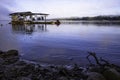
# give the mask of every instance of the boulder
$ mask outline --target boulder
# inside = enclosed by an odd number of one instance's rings
[[[1,58],[0,59],[0,65],[2,65],[5,61]]]
[[[5,53],[0,50],[0,58],[2,58],[4,54]]]
[[[19,56],[12,56],[4,59],[4,64],[7,65],[12,64],[18,61],[19,61]]]
[[[30,78],[26,77],[18,77],[17,80],[32,80]]]
[[[2,54],[3,53],[0,49],[0,54]]]
[[[35,68],[35,65],[33,64],[29,64],[19,67],[18,68],[18,74],[21,76],[27,76],[33,73]]]
[[[90,72],[86,74],[88,75],[88,76],[87,80],[106,80],[102,74],[95,72]]]
[[[19,56],[18,51],[16,50],[10,50],[1,54],[2,58],[7,58],[13,56]]]
[[[8,51],[4,53],[3,53],[2,57],[4,60],[5,61],[4,64],[11,64],[17,62],[19,59],[19,55],[17,50],[10,50]]]
[[[8,66],[8,64],[4,70],[5,79],[6,77],[7,79],[5,80],[10,80],[8,79],[13,80],[10,78],[15,78],[19,76],[18,73],[17,68],[16,68],[12,65],[13,66]]]
[[[17,50],[11,50],[7,51],[7,52],[5,56],[18,56],[19,55]]]
[[[68,80],[68,78],[66,77],[62,77],[58,78],[58,80]]]
[[[104,77],[108,80],[120,80],[120,73],[116,70],[113,68],[111,68],[103,72]]]
[[[4,74],[5,66],[1,65],[0,66],[0,80],[3,80],[4,76]]]
[[[15,65],[20,66],[24,66],[28,64],[28,63],[22,60],[20,60],[16,62]]]

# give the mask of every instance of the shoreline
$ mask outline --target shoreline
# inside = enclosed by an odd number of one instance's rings
[[[120,67],[116,65],[110,63],[103,59],[101,59],[103,63],[100,62],[94,53],[88,52],[90,53],[87,57],[89,62],[89,58],[90,56],[94,58],[95,58],[96,64],[92,64],[92,63],[86,67],[80,67],[80,66],[76,64],[70,65],[72,66],[54,65],[44,65],[36,63],[29,61],[23,60],[21,59],[19,54],[17,50],[9,50],[5,52],[1,51],[0,52],[0,80],[120,80]]]

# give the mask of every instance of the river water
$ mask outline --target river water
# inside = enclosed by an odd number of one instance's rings
[[[0,21],[0,31],[0,50],[7,51],[5,50],[14,49],[18,49],[21,56],[21,58],[28,60],[42,63],[53,64],[70,64],[77,63],[81,65],[86,65],[88,62],[86,58],[86,56],[89,54],[86,52],[95,52],[97,55],[98,56],[103,58],[111,62],[116,64],[120,64],[120,25],[116,24],[99,24],[101,23],[97,24],[93,23],[92,24],[88,23],[73,23],[75,22],[70,23],[66,23],[59,25],[45,25],[41,24],[27,25],[15,25],[9,24],[8,25],[9,21]]]

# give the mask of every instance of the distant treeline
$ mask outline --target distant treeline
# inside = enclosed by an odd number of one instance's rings
[[[65,18],[56,18],[52,20],[58,20],[56,19],[61,20],[102,20],[115,21],[120,21],[120,16],[97,16],[93,17],[77,17]]]

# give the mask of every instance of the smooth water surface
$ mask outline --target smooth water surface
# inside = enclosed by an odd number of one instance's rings
[[[87,51],[95,52],[98,54],[97,55],[114,63],[119,64],[120,64],[120,25],[108,24],[85,24],[79,23],[73,24],[62,24],[58,26],[56,25],[45,25],[41,24],[29,25],[14,25],[8,24],[8,21],[0,21],[0,24],[4,24],[2,25],[0,25],[0,49],[5,51],[11,49],[15,49],[19,50],[20,54],[23,59],[25,59],[42,63],[59,64],[65,64],[78,63],[82,65],[84,65],[88,63],[87,59],[86,61],[86,56],[88,55]]]

